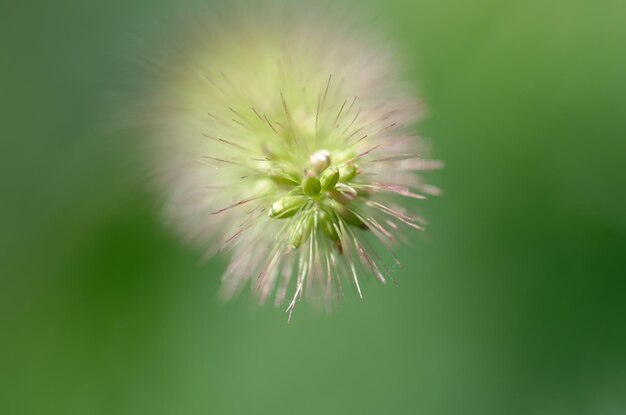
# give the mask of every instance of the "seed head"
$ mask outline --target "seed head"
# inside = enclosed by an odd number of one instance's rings
[[[348,284],[361,296],[361,280],[370,275],[382,283],[392,280],[392,269],[400,264],[393,250],[406,228],[423,230],[424,220],[407,212],[400,204],[402,197],[420,199],[437,189],[424,184],[417,172],[437,168],[439,163],[422,159],[420,143],[411,128],[421,115],[421,107],[408,86],[400,81],[393,57],[383,43],[345,25],[345,20],[307,14],[287,15],[276,13],[195,26],[193,32],[170,58],[162,58],[164,78],[152,94],[159,116],[152,133],[158,143],[153,160],[167,203],[167,213],[177,228],[189,239],[230,255],[231,261],[223,276],[222,295],[230,299],[250,282],[261,303],[272,297],[278,306],[286,301],[289,316],[303,294],[329,307],[340,297]]]

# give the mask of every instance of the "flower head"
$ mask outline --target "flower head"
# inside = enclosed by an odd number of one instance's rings
[[[159,143],[154,160],[167,200],[167,214],[186,238],[208,245],[210,252],[229,252],[231,261],[223,276],[222,295],[229,299],[250,283],[262,303],[271,297],[277,305],[287,302],[289,315],[303,294],[330,306],[350,284],[361,297],[361,279],[370,274],[383,283],[391,279],[392,268],[399,264],[392,248],[406,229],[423,230],[424,220],[407,212],[398,202],[402,198],[422,199],[437,189],[424,184],[416,172],[439,167],[437,162],[422,159],[417,138],[410,128],[420,118],[421,105],[399,79],[391,54],[382,44],[337,20],[311,16],[278,16],[253,16],[215,25],[199,26],[185,48],[165,63],[167,79],[154,95],[161,114],[154,131]]]

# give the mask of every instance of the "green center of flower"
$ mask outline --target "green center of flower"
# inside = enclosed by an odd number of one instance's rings
[[[331,154],[325,150],[319,150],[310,157],[309,166],[299,178],[297,174],[278,170],[274,171],[271,177],[279,185],[287,188],[285,194],[273,203],[269,212],[269,216],[276,219],[291,219],[289,244],[293,249],[297,248],[319,230],[341,250],[340,236],[347,225],[354,226],[367,230],[367,226],[358,214],[349,205],[358,198],[367,196],[366,192],[356,190],[354,180],[360,173],[360,169],[355,163],[348,161],[335,165],[331,164]]]

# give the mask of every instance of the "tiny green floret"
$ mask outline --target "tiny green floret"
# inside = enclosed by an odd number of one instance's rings
[[[310,197],[315,197],[319,195],[321,190],[321,186],[320,181],[317,177],[313,176],[307,176],[302,180],[302,187],[304,194]]]
[[[280,198],[280,199],[273,203],[269,211],[269,216],[273,218],[279,219],[283,219],[288,218],[295,215],[298,210],[304,205],[309,198],[302,196],[291,196],[287,195]]]
[[[333,189],[338,182],[340,177],[339,169],[334,166],[328,168],[322,173],[320,178],[321,188],[324,191],[329,191]]]

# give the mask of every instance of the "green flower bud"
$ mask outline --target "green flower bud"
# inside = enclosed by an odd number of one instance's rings
[[[280,218],[278,219],[287,218],[293,216],[303,205],[308,199],[304,196],[284,196],[277,201],[273,203],[269,211],[269,216],[273,218]]]
[[[304,192],[307,196],[314,197],[320,194],[321,188],[320,180],[313,176],[306,176],[302,181],[302,188]]]
[[[348,182],[354,178],[357,175],[358,169],[355,165],[351,164],[347,164],[349,165],[342,166],[339,170],[340,176],[339,181],[344,182]]]
[[[323,191],[328,191],[333,189],[339,180],[340,174],[338,168],[333,166],[326,169],[321,175],[320,179],[321,187]]]

